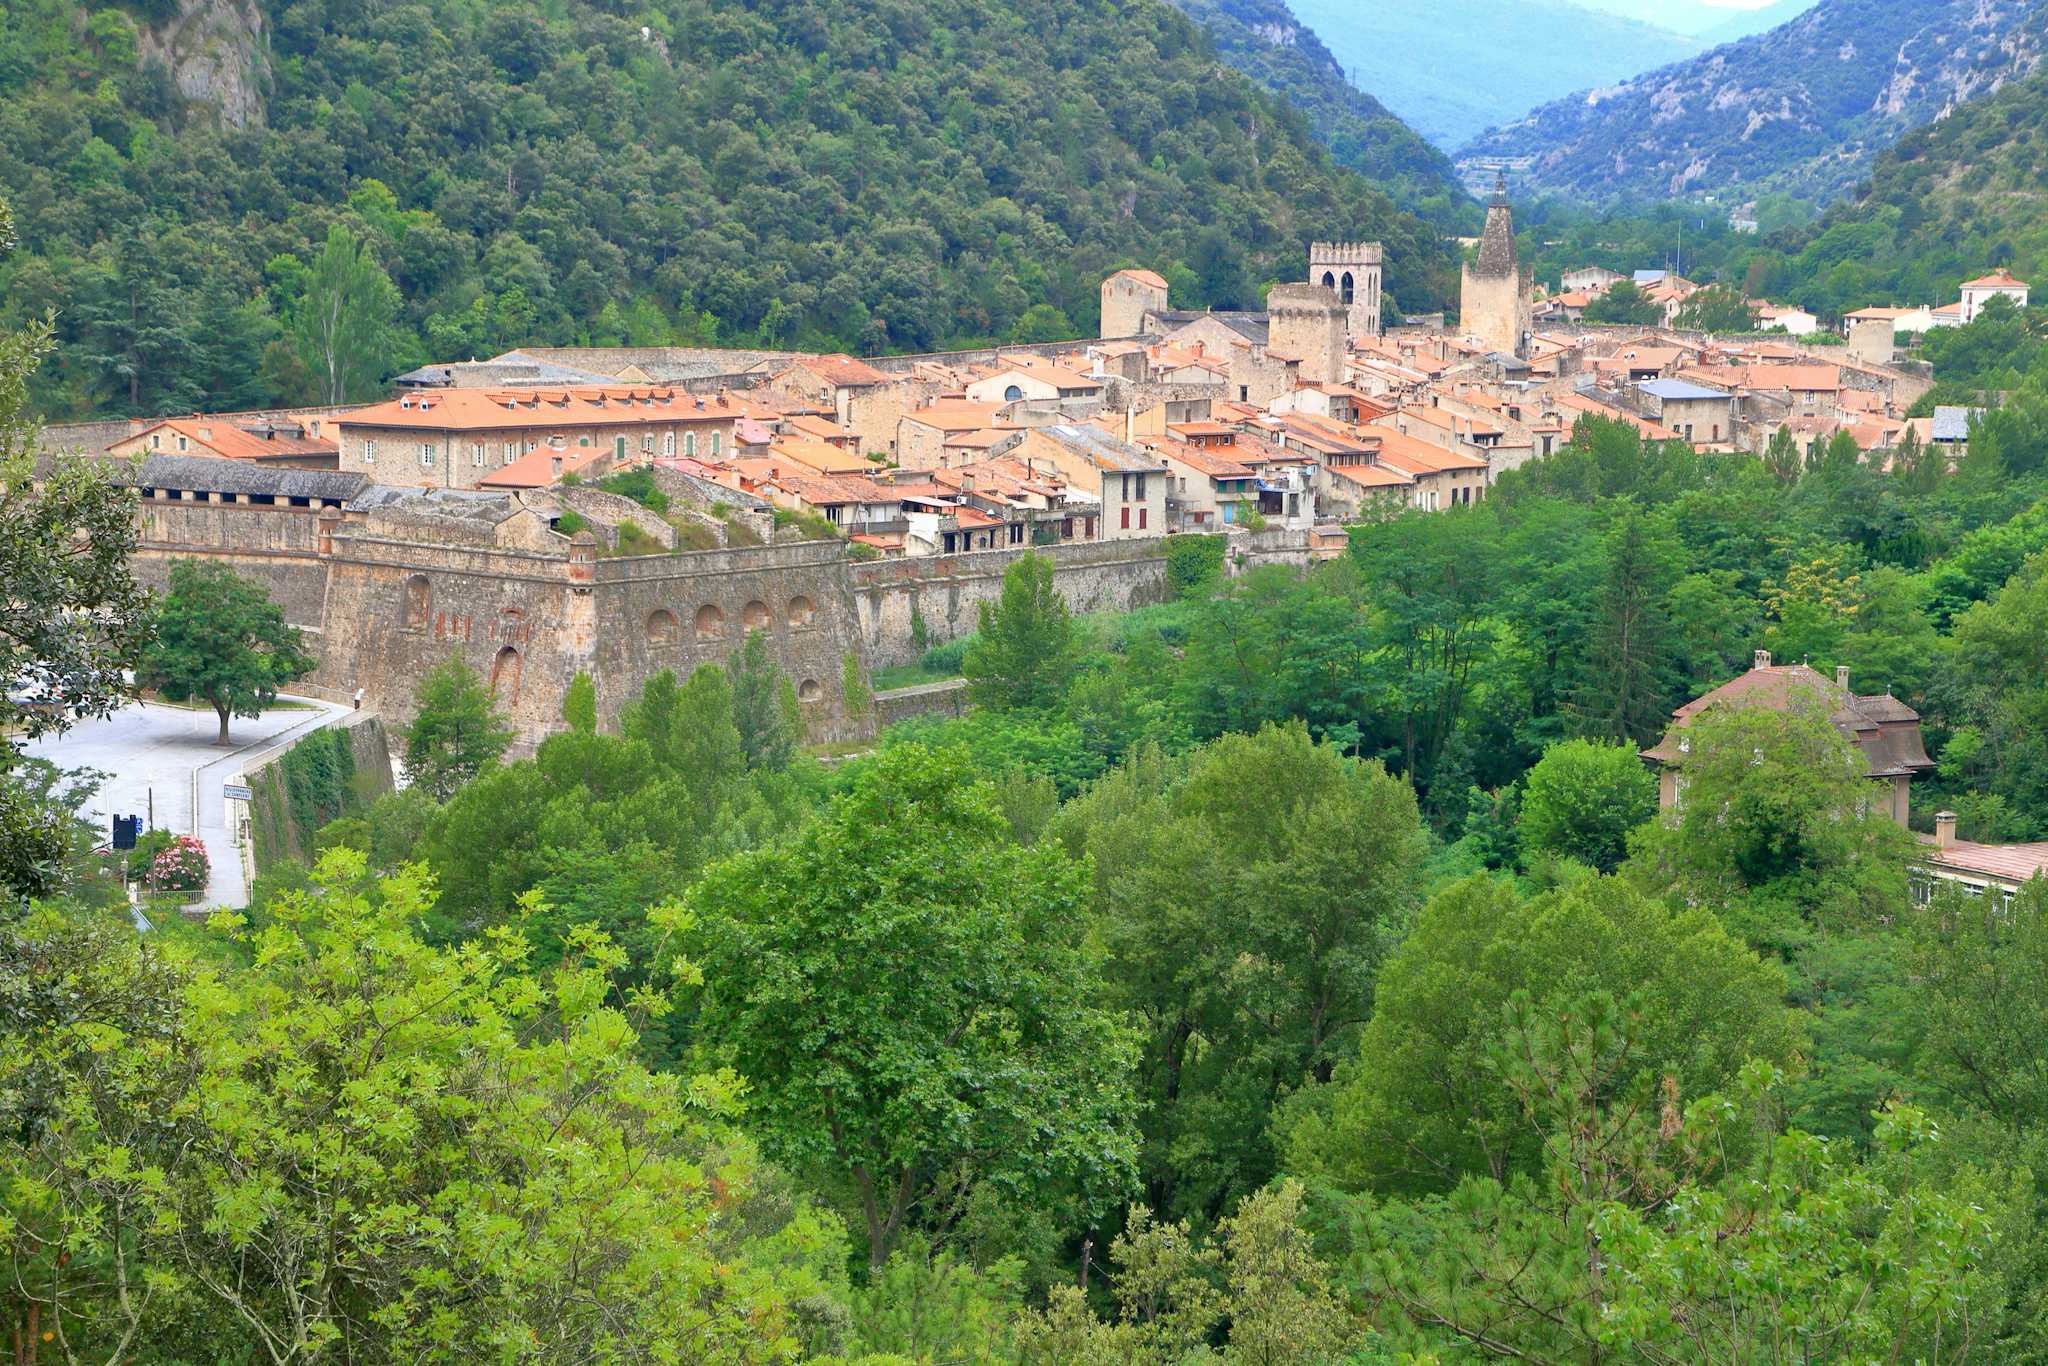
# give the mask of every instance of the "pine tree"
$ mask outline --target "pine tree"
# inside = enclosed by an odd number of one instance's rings
[[[748,769],[780,770],[787,767],[804,735],[804,724],[792,684],[768,656],[765,635],[757,630],[749,632],[743,646],[728,661],[732,711]]]
[[[458,657],[452,657],[425,674],[418,694],[416,715],[405,733],[405,766],[410,784],[443,802],[501,757],[516,733],[495,708],[491,693],[478,673]]]
[[[1668,594],[1678,578],[1678,553],[1669,536],[1652,527],[1643,513],[1629,505],[1603,545],[1605,570],[1585,679],[1574,701],[1586,733],[1639,744],[1650,742],[1663,729],[1667,715],[1674,654],[1674,632],[1668,609]]]
[[[1072,676],[1076,661],[1075,629],[1065,601],[1055,587],[1055,564],[1049,557],[1029,552],[1007,569],[999,602],[980,604],[978,635],[966,653],[962,668],[975,704],[1000,709],[1049,707],[1059,700]]]

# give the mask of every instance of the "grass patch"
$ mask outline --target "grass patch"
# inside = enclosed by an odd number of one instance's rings
[[[884,691],[958,679],[961,675],[958,667],[951,670],[936,670],[928,668],[921,662],[916,664],[897,666],[874,670],[872,674],[873,686],[876,691]]]

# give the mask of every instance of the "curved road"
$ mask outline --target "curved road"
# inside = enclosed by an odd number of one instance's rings
[[[304,735],[350,713],[348,708],[307,698],[280,697],[297,706],[269,711],[257,719],[234,718],[227,748],[215,744],[218,721],[213,712],[136,702],[107,718],[80,722],[62,735],[45,737],[27,746],[27,753],[67,768],[94,768],[109,775],[87,803],[103,839],[110,837],[112,814],[149,815],[153,796],[155,828],[197,835],[207,847],[212,875],[203,906],[241,908],[249,896],[240,851],[231,837],[222,785]]]

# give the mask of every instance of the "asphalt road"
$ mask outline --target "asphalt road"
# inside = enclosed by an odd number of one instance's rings
[[[348,713],[346,708],[309,699],[287,698],[301,706],[273,710],[256,719],[234,718],[227,747],[215,743],[219,722],[211,710],[198,711],[137,702],[105,719],[83,721],[60,736],[46,736],[28,746],[27,752],[70,769],[91,768],[109,775],[87,803],[105,839],[110,836],[112,814],[141,814],[148,829],[153,801],[154,828],[199,835],[209,854],[212,876],[203,905],[239,908],[246,904],[248,892],[240,852],[230,835],[223,785],[276,749]]]

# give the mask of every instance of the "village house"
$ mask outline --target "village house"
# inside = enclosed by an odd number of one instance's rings
[[[1791,336],[1809,335],[1819,330],[1819,320],[1814,314],[1795,306],[1784,306],[1761,300],[1752,300],[1749,305],[1760,330],[1782,329]]]
[[[731,453],[743,408],[722,394],[708,398],[661,386],[609,386],[573,389],[424,389],[342,415],[336,420],[341,470],[366,474],[380,484],[471,489],[530,455],[563,462],[563,469],[579,468],[600,455],[620,464],[632,457],[682,456],[716,461]]]
[[[1613,285],[1629,277],[1617,271],[1595,266],[1578,268],[1563,273],[1560,279],[1560,289],[1565,292],[1580,292],[1590,295],[1602,294]]]
[[[1227,447],[1207,449],[1173,439],[1150,438],[1145,444],[1165,461],[1169,483],[1166,506],[1169,530],[1204,532],[1245,521],[1247,513],[1259,509],[1258,475],[1253,469],[1228,457]]]
[[[1053,470],[1076,492],[1096,497],[1100,511],[1095,539],[1110,540],[1157,536],[1167,532],[1168,466],[1160,456],[1091,424],[1059,424],[1027,430],[1006,455],[1031,467]]]
[[[1042,359],[1013,357],[999,360],[988,374],[965,385],[965,398],[971,403],[1008,403],[1023,399],[1069,402],[1099,399],[1104,387],[1102,379]]]
[[[339,468],[339,443],[332,434],[333,420],[314,417],[298,420],[194,415],[190,417],[158,421],[107,446],[106,453],[118,457],[177,455],[250,460],[287,468],[331,470]]]
[[[2006,297],[2018,308],[2027,308],[2030,295],[2030,286],[2014,277],[2004,268],[1987,275],[1967,282],[1960,286],[1961,319],[1964,326],[1974,321],[1993,298]]]
[[[1489,481],[1490,466],[1487,458],[1458,450],[1446,449],[1392,428],[1386,419],[1360,428],[1362,434],[1379,442],[1374,462],[1382,468],[1406,475],[1414,483],[1409,498],[1412,506],[1431,511],[1483,501]]]
[[[1660,807],[1669,810],[1683,801],[1683,764],[1691,749],[1685,730],[1702,716],[1717,708],[1764,708],[1784,712],[1807,706],[1823,708],[1838,731],[1860,751],[1868,777],[1882,789],[1874,806],[1904,827],[1909,820],[1911,779],[1934,768],[1923,747],[1920,718],[1914,710],[1888,694],[1860,696],[1852,692],[1848,666],[1838,667],[1832,680],[1804,664],[1774,665],[1769,652],[1758,650],[1750,671],[1676,709],[1672,725],[1659,744],[1641,753],[1660,773]]]
[[[940,399],[902,416],[894,446],[896,463],[905,469],[929,469],[987,457],[989,443],[976,437],[1005,425],[1000,416],[1004,405],[999,402],[972,402],[962,398]]]
[[[1638,382],[1635,389],[1644,397],[1645,413],[1695,446],[1720,446],[1733,440],[1735,423],[1735,398],[1731,393],[1682,379],[1660,378]]]

